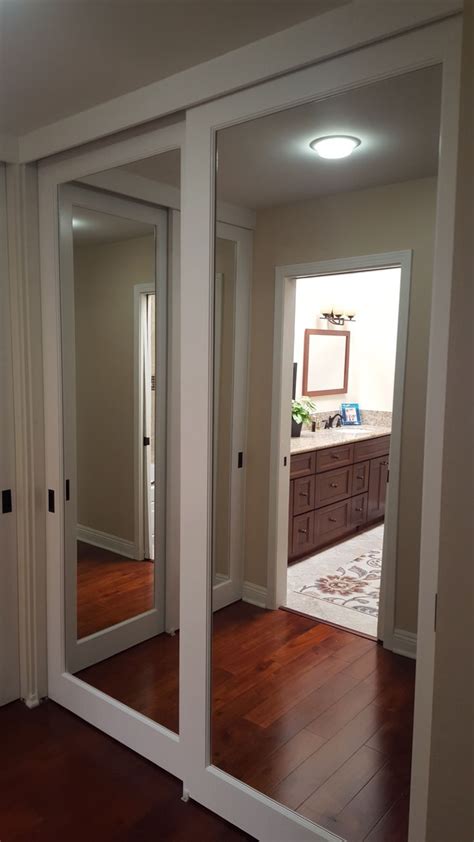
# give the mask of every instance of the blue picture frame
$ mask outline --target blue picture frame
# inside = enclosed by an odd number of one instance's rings
[[[361,421],[359,405],[358,403],[341,403],[341,413],[343,420],[343,424],[350,426],[360,425]]]

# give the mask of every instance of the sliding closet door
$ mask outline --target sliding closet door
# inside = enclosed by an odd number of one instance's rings
[[[60,261],[63,375],[65,499],[65,596],[66,662],[69,671],[76,672],[139,643],[164,631],[164,557],[165,519],[164,504],[166,419],[166,290],[167,212],[84,188],[67,185],[60,190]],[[127,612],[120,616],[96,573],[98,564],[115,568],[117,601],[127,593]],[[138,578],[146,574],[150,583],[148,602],[136,598]],[[160,504],[155,505],[155,491],[158,486]]]
[[[6,224],[5,168],[0,163],[0,496],[0,566],[1,570],[0,599],[0,705],[5,704],[19,697],[18,605],[17,582],[16,530],[14,507],[16,503],[14,491],[15,458],[14,443],[12,367],[10,321],[10,303],[9,299]]]

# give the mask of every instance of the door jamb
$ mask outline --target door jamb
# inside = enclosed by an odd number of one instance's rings
[[[395,601],[401,437],[408,334],[408,322],[411,282],[412,250],[390,252],[275,267],[275,292],[270,469],[270,487],[268,520],[267,593],[267,608],[276,609],[286,602],[287,574],[289,481],[290,465],[290,425],[289,398],[291,394],[296,286],[296,278],[336,274],[380,268],[400,267],[400,284],[390,459],[390,480],[387,503],[386,527],[384,531],[383,560],[378,635],[387,649],[392,649],[395,624]]]

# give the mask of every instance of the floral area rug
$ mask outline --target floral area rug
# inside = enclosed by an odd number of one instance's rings
[[[376,637],[382,561],[383,525],[362,535],[355,537],[342,544],[319,553],[288,568],[288,590],[286,606],[319,619],[371,635]]]
[[[296,592],[321,599],[336,605],[366,614],[377,617],[379,602],[382,555],[381,550],[373,550],[360,556],[347,566],[339,566],[333,574],[327,574],[316,578],[315,582],[301,587]]]

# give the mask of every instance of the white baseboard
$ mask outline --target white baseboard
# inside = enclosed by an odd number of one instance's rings
[[[417,637],[415,633],[400,629],[395,629],[394,632],[392,642],[392,652],[414,659],[416,659]]]
[[[267,597],[267,590],[265,587],[259,586],[250,582],[244,582],[243,585],[242,600],[248,603],[264,608],[266,607]]]
[[[93,545],[133,560],[138,560],[138,551],[135,543],[104,532],[77,524],[77,539],[85,543]]]

